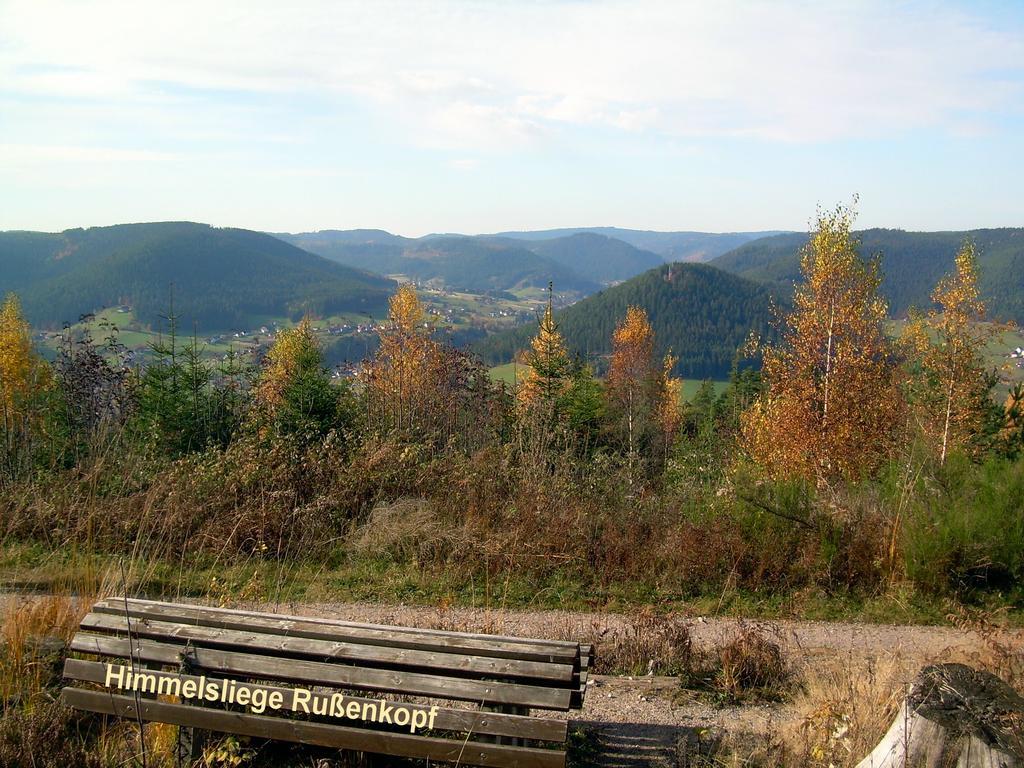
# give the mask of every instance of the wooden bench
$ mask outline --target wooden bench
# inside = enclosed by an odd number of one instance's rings
[[[112,597],[95,604],[73,639],[64,669],[63,701],[76,709],[180,726],[181,734],[196,733],[191,757],[202,733],[217,732],[370,753],[471,765],[516,768],[560,768],[565,765],[566,719],[531,715],[531,711],[564,712],[582,707],[592,655],[592,647],[575,643],[400,627]]]

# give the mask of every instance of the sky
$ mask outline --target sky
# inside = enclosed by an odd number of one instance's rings
[[[832,207],[858,196],[858,225],[928,230],[1024,225],[1024,2],[662,2],[658,0],[274,2],[0,1],[0,229],[58,230],[133,221],[190,220],[273,232],[379,227],[403,235],[605,225],[644,229],[718,231],[806,229],[818,206]]]

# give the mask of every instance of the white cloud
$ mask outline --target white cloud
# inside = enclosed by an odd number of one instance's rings
[[[155,82],[190,88],[235,90],[268,95],[337,94],[364,100],[401,126],[408,142],[448,148],[498,149],[539,143],[563,129],[576,126],[677,137],[720,135],[797,142],[894,135],[923,128],[947,131],[983,130],[989,116],[1020,108],[1024,47],[1019,30],[1002,30],[965,10],[933,5],[866,3],[669,2],[660,0],[613,0],[593,2],[498,3],[377,1],[361,3],[197,2],[58,2],[32,0],[7,4],[0,11],[0,78],[5,91],[42,97],[131,101],[142,98]]]

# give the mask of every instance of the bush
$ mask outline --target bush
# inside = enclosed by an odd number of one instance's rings
[[[687,675],[693,672],[699,658],[687,623],[676,618],[660,616],[649,609],[643,609],[632,614],[626,627],[612,630],[597,640],[595,672],[602,674],[658,675]]]
[[[907,575],[921,590],[939,594],[948,592],[967,598],[986,590],[1008,593],[1017,601],[1021,598],[1021,582],[1024,570],[1024,462],[992,457],[978,466],[962,456],[954,456],[936,471],[933,482],[922,482],[911,500],[904,538],[904,547]]]
[[[718,649],[718,659],[720,664],[719,685],[723,692],[733,701],[738,701],[751,695],[764,699],[779,700],[785,695],[792,681],[792,673],[784,657],[780,645],[771,638],[765,629],[741,624],[738,634],[729,642]]]

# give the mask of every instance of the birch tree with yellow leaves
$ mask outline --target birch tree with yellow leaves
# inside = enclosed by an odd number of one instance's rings
[[[974,245],[966,241],[955,256],[953,270],[939,281],[931,296],[935,306],[924,315],[915,316],[905,329],[904,338],[920,366],[911,388],[915,415],[922,434],[942,464],[953,450],[970,450],[982,432],[990,400],[991,379],[985,369],[983,352],[990,340],[1000,332],[999,326],[983,324],[987,308],[979,296],[977,257]]]
[[[862,260],[851,231],[854,216],[852,208],[841,206],[833,211],[819,214],[815,228],[801,254],[802,282],[795,287],[792,311],[780,321],[780,343],[763,349],[763,378],[767,389],[741,417],[744,444],[754,460],[773,476],[814,478],[819,484],[833,479],[858,477],[877,468],[893,450],[903,408],[895,354],[885,331],[887,305],[878,294],[880,279],[878,260]]]
[[[468,450],[485,443],[500,431],[500,394],[493,385],[488,372],[476,357],[433,339],[427,325],[424,307],[412,284],[402,284],[390,299],[388,322],[380,331],[380,346],[373,360],[367,362],[361,375],[366,385],[366,401],[369,427],[379,433],[397,432],[405,439],[412,439],[441,448],[450,444],[457,444]]]

